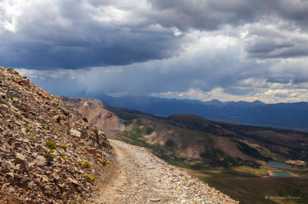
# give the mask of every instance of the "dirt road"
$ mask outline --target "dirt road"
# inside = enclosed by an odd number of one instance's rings
[[[110,140],[111,143],[114,149],[117,158],[115,171],[110,181],[106,187],[101,189],[94,203],[107,204],[147,204],[154,203],[183,204],[214,204],[237,203],[225,195],[212,188],[195,178],[193,178],[185,172],[170,165],[158,158],[142,147],[138,147],[121,142],[122,141]]]

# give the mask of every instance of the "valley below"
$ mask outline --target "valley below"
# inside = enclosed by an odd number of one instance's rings
[[[170,164],[180,168],[187,172],[194,177],[198,178],[205,183],[229,196],[243,204],[304,204],[308,202],[308,168],[303,168],[293,167],[288,169],[284,169],[273,167],[264,163],[264,165],[259,167],[249,167],[244,165],[233,167],[203,167],[187,164],[187,161],[176,159],[171,159],[162,154],[156,147],[141,144],[133,140],[129,141],[136,145],[143,146],[147,148],[159,157],[163,159]]]
[[[251,176],[235,174],[232,172],[218,171],[214,173],[210,171],[202,172],[199,176],[200,178],[211,186],[216,188],[240,201],[240,203],[247,204],[253,203],[256,204],[303,204],[307,203],[308,199],[307,197],[308,193],[308,185],[307,187],[308,180],[307,176],[301,177],[267,177]]]
[[[293,131],[287,131],[275,129],[268,129],[245,126],[233,126],[229,124],[217,124],[198,118],[183,119],[160,118],[138,112],[133,112],[120,110],[116,110],[117,115],[125,121],[126,125],[126,129],[114,137],[128,143],[149,149],[150,151],[170,164],[180,168],[207,184],[239,201],[244,204],[303,204],[308,202],[308,170],[306,165],[307,157],[307,137],[306,133]],[[289,142],[284,142],[283,146],[281,140],[289,140]],[[216,134],[210,134],[216,131]],[[205,156],[202,152],[206,152]]]

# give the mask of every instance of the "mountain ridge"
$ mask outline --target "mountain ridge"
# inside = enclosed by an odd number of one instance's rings
[[[308,145],[308,134],[302,131],[271,128],[235,124],[223,122],[218,122],[209,120],[200,116],[191,115],[172,115],[168,117],[161,117],[140,112],[118,108],[114,108],[108,109],[113,112],[127,124],[128,130],[127,137],[138,134],[139,139],[134,138],[145,144],[156,144],[164,149],[165,147],[168,148],[171,143],[177,146],[172,146],[174,153],[184,151],[183,146],[191,145],[190,149],[196,148],[201,145],[207,146],[211,151],[215,149],[215,144],[222,143],[227,143],[231,145],[236,152],[242,152],[241,148],[245,146],[245,148],[256,153],[261,152],[259,156],[249,160],[257,161],[261,158],[266,161],[271,160],[277,160],[276,156],[281,159],[288,160],[293,160],[302,159],[308,162],[308,150],[306,146],[302,146],[302,143]],[[227,147],[219,146],[217,150],[227,153],[219,155],[227,158],[230,156]],[[198,150],[198,159],[204,153],[205,149],[203,147]],[[243,153],[248,155],[252,152],[247,152],[243,149]],[[287,148],[285,150],[281,150],[277,147]],[[302,150],[301,155],[295,152]],[[267,155],[270,151],[272,156]],[[207,158],[210,162],[212,158]],[[252,164],[248,161],[248,165]],[[235,156],[233,159],[237,159]],[[261,148],[256,148],[258,146]],[[263,156],[258,157],[263,154]]]
[[[308,131],[308,118],[305,116],[308,115],[308,102],[288,103],[267,104],[259,101],[251,102],[230,102],[212,101],[206,102],[191,100],[168,99],[152,97],[113,97],[104,95],[94,97],[100,100],[111,106],[125,108],[159,116],[168,116],[174,114],[195,114],[215,121],[228,122],[240,124],[289,129]]]

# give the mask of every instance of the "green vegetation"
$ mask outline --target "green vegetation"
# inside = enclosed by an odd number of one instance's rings
[[[202,163],[207,164],[210,166],[216,167],[220,167],[229,168],[236,165],[240,165],[241,164],[241,160],[232,158],[233,157],[228,156],[220,150],[219,149],[211,148],[207,148],[203,154],[201,155],[203,159]]]
[[[123,136],[123,140],[124,140],[129,143],[134,145],[143,146],[147,146],[147,145],[143,140],[142,135],[143,137],[144,132],[141,128],[137,127],[134,126],[130,131],[124,131]]]
[[[155,130],[151,127],[145,127],[144,130],[145,134],[147,134],[148,135],[153,133],[154,131]]]
[[[92,174],[86,173],[84,174],[83,175],[83,176],[87,181],[92,183],[95,182],[96,178],[96,176]]]
[[[85,169],[91,168],[91,166],[92,166],[90,162],[85,160],[83,160],[79,162],[80,166]]]
[[[246,144],[241,142],[239,142],[238,145],[239,149],[243,152],[250,156],[254,157],[254,158],[262,160],[266,160],[270,158],[267,158],[262,155],[254,148],[253,148]]]
[[[277,178],[269,177],[265,178],[259,177],[251,177],[235,175],[230,172],[222,172],[219,174],[206,174],[201,177],[205,182],[214,187],[236,199],[241,201],[241,204],[272,204],[277,203],[286,204],[292,202],[292,203],[301,204],[308,203],[308,178],[298,178],[294,177],[286,178]]]
[[[46,147],[50,150],[56,150],[57,147],[56,142],[50,139],[49,138],[46,142]]]
[[[239,167],[235,167],[231,169],[236,173],[245,174],[253,176],[258,176],[262,177],[263,176],[267,176],[270,169],[266,167],[262,167],[256,168],[245,166],[237,166]]]

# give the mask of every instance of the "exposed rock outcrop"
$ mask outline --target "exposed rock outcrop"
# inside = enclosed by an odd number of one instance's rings
[[[106,134],[107,135],[111,137],[112,136],[117,134],[124,128],[120,121],[120,119],[112,112],[106,109],[105,105],[101,102],[97,100],[91,99],[79,99],[63,98],[63,99],[68,106],[70,106],[76,110],[88,121],[90,125],[95,127],[99,129],[103,129]]]

